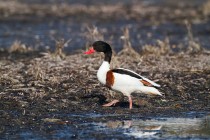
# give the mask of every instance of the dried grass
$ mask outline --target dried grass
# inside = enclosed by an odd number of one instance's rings
[[[40,17],[53,16],[61,17],[65,17],[68,15],[72,15],[81,14],[94,15],[98,15],[98,13],[106,14],[110,17],[112,13],[120,12],[121,13],[125,13],[122,8],[122,6],[121,4],[117,5],[108,5],[110,6],[98,5],[97,7],[93,5],[94,6],[88,6],[80,4],[70,4],[66,3],[54,4],[30,4],[22,2],[16,1],[11,1],[0,1],[0,9],[5,17],[7,17],[15,15],[26,15],[24,16],[31,15],[35,15]]]
[[[10,47],[8,50],[10,54],[11,53],[17,52],[20,53],[24,53],[29,52],[34,50],[30,47],[26,47],[26,45],[22,43],[20,42],[22,41],[15,41]]]
[[[195,40],[193,36],[191,25],[188,21],[185,21],[186,26],[188,34],[188,42],[187,53],[191,53],[191,54],[195,53],[193,54],[201,52],[203,50],[200,44],[198,44]]]
[[[147,6],[143,1],[136,1],[130,4],[131,5],[126,5],[126,3],[107,4],[87,5],[77,4],[61,3],[41,4],[37,3],[35,4],[25,3],[21,1],[15,0],[10,0],[8,1],[0,1],[0,10],[3,16],[1,18],[11,18],[15,17],[16,18],[31,17],[31,15],[41,17],[50,17],[48,16],[57,17],[62,17],[75,16],[79,15],[80,18],[90,18],[88,17],[94,18],[96,17],[100,19],[115,19],[119,18],[134,19],[138,20],[143,18],[151,19],[152,23],[159,24],[157,23],[164,22],[167,20],[174,21],[182,24],[185,19],[189,20],[193,22],[198,22],[203,21],[203,17],[208,15],[209,11],[207,6],[209,2],[198,8],[193,7],[190,2],[181,1],[172,4],[174,5],[169,7],[167,6],[161,6],[148,4]],[[203,8],[203,14],[200,12]],[[170,6],[170,1],[169,4]]]
[[[28,74],[34,78],[35,78],[35,80],[39,81],[39,80],[43,81],[45,78],[46,72],[45,74],[45,69],[41,66],[41,62],[39,62],[43,60],[37,58],[34,64],[32,64],[30,68],[27,70],[27,74]]]
[[[119,99],[123,100],[123,95],[113,92],[110,97],[109,89],[99,84],[96,75],[98,69],[102,61],[100,55],[96,55],[90,58],[82,53],[74,53],[76,54],[67,55],[65,59],[57,61],[51,57],[40,56],[34,57],[28,57],[25,59],[21,59],[15,62],[11,58],[5,59],[0,61],[0,99],[15,100],[19,104],[25,106],[31,102],[36,102],[42,105],[40,102],[44,103],[49,110],[49,108],[56,109],[63,108],[74,109],[92,109],[95,107],[101,108],[101,106],[106,100]],[[156,99],[144,98],[139,94],[134,94],[134,103],[138,104],[141,98],[141,104],[149,102],[153,106],[172,108],[182,100],[191,105],[195,99],[199,101],[202,100],[202,104],[206,104],[206,97],[210,87],[208,78],[210,75],[210,60],[209,55],[200,53],[195,57],[188,54],[182,56],[178,55],[162,55],[158,56],[155,54],[147,55],[143,55],[140,61],[132,56],[125,54],[115,55],[112,64],[115,65],[114,68],[120,67],[129,68],[146,77],[157,82],[162,85],[160,90],[165,93],[164,102],[157,97]],[[152,106],[148,105],[145,105],[146,108]]]
[[[187,35],[188,41],[188,45],[186,49],[182,47],[182,48],[177,47],[179,46],[174,45],[170,45],[169,37],[164,40],[165,41],[157,40],[157,46],[149,45],[149,44],[142,47],[142,54],[155,54],[159,56],[162,55],[168,55],[177,53],[181,52],[185,54],[186,53],[191,54],[195,54],[200,53],[205,50],[203,48],[199,43],[198,44],[195,40],[193,36],[191,25],[188,21],[185,21],[188,37]],[[179,50],[174,51],[175,48]],[[204,51],[208,52],[207,50]]]
[[[56,40],[56,48],[54,53],[43,53],[44,56],[29,57],[14,61],[13,58],[6,57],[0,61],[0,99],[14,99],[21,104],[24,104],[23,101],[44,98],[44,103],[50,104],[52,108],[57,105],[63,107],[79,108],[84,105],[86,110],[91,104],[98,105],[101,103],[101,96],[105,96],[109,100],[111,98],[109,91],[106,87],[100,85],[96,77],[96,73],[104,57],[100,55],[94,55],[90,57],[77,53],[65,56],[63,49],[70,40]],[[161,99],[144,101],[158,106],[167,107],[174,106],[174,104],[183,100],[190,103],[196,100],[202,100],[209,99],[209,93],[210,61],[209,54],[203,53],[200,46],[196,43],[192,33],[190,24],[187,24],[189,43],[188,53],[184,55],[177,55],[173,50],[174,46],[171,46],[168,38],[162,41],[157,39],[157,46],[148,45],[144,46],[141,55],[133,49],[129,33],[129,28],[125,27],[121,38],[123,42],[123,50],[113,56],[112,63],[113,68],[122,67],[131,69],[157,82],[162,85],[160,90],[165,93],[164,101],[169,104],[164,104]],[[168,14],[168,9],[160,9],[152,7],[149,9],[141,5],[134,5],[128,6],[126,10],[121,4],[117,5],[101,5],[97,7],[93,6],[75,5],[62,4],[54,5],[29,5],[15,1],[0,1],[0,9],[5,17],[16,15],[32,15],[43,16],[51,15],[60,17],[69,15],[84,14],[88,14],[92,16],[103,14],[102,18],[126,15],[126,18],[134,17],[139,19],[141,16],[150,18],[154,21],[159,22],[155,16],[160,12]],[[102,31],[94,26],[92,27],[87,27],[87,31],[84,35],[87,41],[86,47],[96,40],[105,40]],[[24,44],[17,40],[11,47],[9,52],[21,52],[27,53],[30,49]],[[177,11],[164,18],[174,19],[173,15],[177,14],[176,18],[180,16],[182,21],[186,13],[181,14]],[[196,57],[189,54],[196,53]],[[136,97],[133,102],[137,102]],[[17,55],[22,55],[18,53]]]
[[[133,48],[130,41],[130,37],[129,28],[127,27],[126,26],[123,30],[123,35],[120,37],[123,42],[123,49],[117,54],[119,55],[123,55],[121,54],[133,56],[134,58],[138,59],[139,57],[139,53],[133,49]]]
[[[157,41],[157,46],[147,45],[143,46],[142,49],[142,54],[156,54],[157,56],[171,54],[173,53],[172,46],[171,46],[168,38],[167,37],[164,41],[158,40]]]
[[[61,40],[56,40],[55,51],[54,53],[55,57],[59,57],[60,59],[64,59],[65,57],[65,55],[63,51],[64,47],[68,47],[67,46],[71,40],[72,39],[70,39],[66,41],[63,39],[59,39]]]
[[[208,0],[203,4],[202,9],[202,11],[205,16],[209,16],[210,14],[210,0]]]
[[[104,35],[100,32],[96,26],[92,26],[92,27],[87,26],[87,32],[84,33],[84,35],[86,39],[86,49],[88,49],[93,42],[101,40],[103,41],[104,39]]]

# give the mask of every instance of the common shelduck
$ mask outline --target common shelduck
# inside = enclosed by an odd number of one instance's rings
[[[123,93],[123,95],[128,97],[129,101],[129,108],[132,109],[132,102],[131,93],[135,92],[139,92],[147,94],[159,95],[162,96],[162,94],[154,87],[160,87],[160,85],[136,73],[130,70],[121,68],[114,69],[110,69],[110,65],[112,54],[112,50],[109,44],[105,42],[101,41],[95,41],[90,48],[85,54],[91,54],[95,52],[103,52],[105,56],[104,60],[97,73],[97,77],[100,82],[108,87],[113,90]],[[105,106],[111,106],[116,104],[120,100],[113,100],[112,102],[102,105]]]

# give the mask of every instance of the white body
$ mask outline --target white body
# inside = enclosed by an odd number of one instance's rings
[[[102,84],[106,84],[106,74],[110,69],[110,65],[107,61],[103,61],[103,62],[99,69],[97,73],[97,77],[98,79]]]
[[[122,92],[125,96],[130,96],[131,93],[136,92],[140,92],[148,94],[161,95],[162,95],[156,88],[152,87],[144,86],[142,82],[139,80],[142,80],[125,74],[114,73],[114,83],[112,87],[110,87],[114,90]],[[98,79],[102,84],[106,84],[106,75],[107,73],[110,69],[110,65],[108,62],[104,61],[103,62],[98,71],[97,74]],[[144,80],[145,80],[153,85],[158,87],[159,85],[152,81],[140,75],[139,76]],[[130,70],[128,71],[132,72],[136,74],[136,73]],[[126,68],[125,70],[127,70]]]

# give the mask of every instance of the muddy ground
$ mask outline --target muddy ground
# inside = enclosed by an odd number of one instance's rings
[[[119,54],[115,54],[112,61],[112,66],[117,67],[121,66],[125,68],[129,68],[155,81],[161,85],[160,91],[164,93],[164,97],[156,97],[144,96],[140,94],[133,94],[134,106],[132,110],[128,110],[128,104],[127,99],[120,94],[111,91],[99,83],[96,77],[96,73],[101,63],[103,56],[99,54],[87,56],[80,52],[66,56],[65,59],[61,59],[53,54],[32,52],[30,53],[11,53],[1,52],[1,59],[0,63],[1,75],[0,79],[1,119],[2,126],[7,125],[24,125],[32,123],[31,121],[42,116],[60,112],[73,113],[95,112],[105,114],[128,114],[137,114],[142,117],[151,116],[162,116],[166,115],[175,116],[179,116],[181,112],[194,111],[209,111],[210,109],[210,61],[209,52],[202,52],[198,54],[189,54],[159,55],[150,54],[146,55],[137,54],[129,55],[125,52]],[[102,107],[102,104],[113,99],[120,99],[122,102],[112,107]]]
[[[115,52],[112,61],[112,68],[121,67],[131,69],[144,76],[162,85],[159,90],[165,95],[163,97],[151,96],[133,93],[134,106],[132,110],[128,110],[128,105],[127,98],[118,93],[111,91],[107,88],[99,83],[96,76],[96,73],[103,59],[103,54],[96,54],[89,56],[83,55],[84,49],[80,49],[73,52],[62,52],[63,47],[59,48],[55,51],[45,50],[37,50],[30,47],[17,41],[8,49],[0,49],[0,132],[2,134],[12,127],[19,128],[37,128],[42,127],[42,118],[52,118],[56,114],[84,114],[88,113],[113,114],[117,116],[107,117],[101,117],[100,121],[113,120],[122,114],[124,119],[132,118],[132,114],[141,118],[152,116],[164,116],[177,117],[181,116],[183,112],[193,111],[210,112],[210,53],[208,49],[202,47],[198,41],[194,40],[191,30],[190,24],[201,24],[209,20],[208,3],[197,8],[189,3],[188,4],[172,5],[171,8],[158,6],[154,6],[149,5],[149,8],[141,3],[135,3],[128,6],[120,4],[115,6],[105,5],[98,5],[104,8],[97,8],[97,6],[93,6],[69,5],[63,4],[62,7],[52,4],[49,12],[48,5],[35,4],[28,8],[27,2],[23,4],[19,1],[13,1],[9,2],[1,1],[0,9],[4,16],[0,18],[1,21],[10,21],[21,20],[25,21],[34,20],[30,18],[31,14],[41,20],[46,20],[45,17],[55,15],[55,18],[64,18],[76,14],[81,15],[85,13],[85,16],[75,21],[86,21],[87,17],[92,19],[100,14],[102,15],[96,20],[103,21],[106,19],[107,23],[113,19],[120,20],[122,15],[126,15],[127,20],[132,20],[143,21],[147,27],[154,24],[157,26],[163,22],[169,21],[178,24],[186,24],[188,32],[186,44],[176,44],[172,45],[166,40],[158,40],[157,46],[149,44],[142,47],[140,52],[133,50],[129,40],[133,40],[126,28],[123,35],[124,43],[120,52]],[[90,32],[86,37],[87,44],[98,38],[99,33]],[[102,107],[102,105],[113,99],[119,99],[121,102],[112,107]],[[73,123],[58,120],[56,123],[62,124]],[[81,48],[85,48],[85,44],[78,44]],[[90,118],[93,121],[98,121],[97,118]],[[76,121],[89,121],[80,119]],[[182,15],[182,10],[187,10]],[[114,41],[108,41],[115,45]],[[138,6],[142,7],[140,12]],[[206,31],[203,35],[207,35]]]

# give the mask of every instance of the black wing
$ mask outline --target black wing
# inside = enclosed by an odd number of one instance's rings
[[[118,69],[112,69],[112,73],[113,72],[121,74],[125,74],[138,79],[141,80],[142,80],[146,81],[148,85],[151,84],[151,85],[156,87],[160,87],[160,85],[142,76],[130,70],[121,68],[116,68]]]
[[[130,70],[125,69],[121,68],[117,68],[119,69],[112,69],[112,72],[115,72],[121,74],[125,74],[138,79],[143,79],[141,78],[143,77],[138,74]]]

